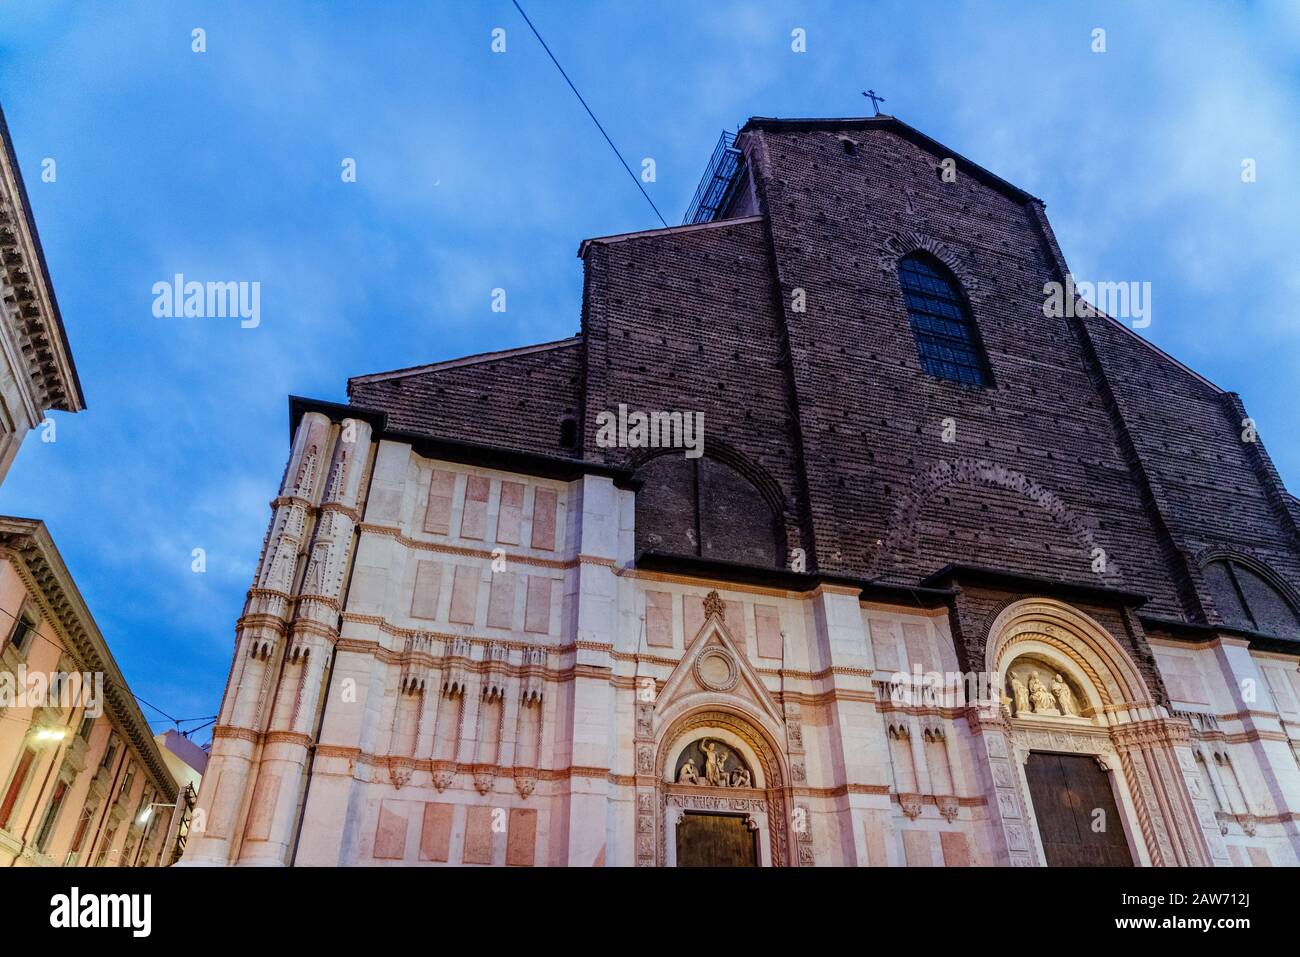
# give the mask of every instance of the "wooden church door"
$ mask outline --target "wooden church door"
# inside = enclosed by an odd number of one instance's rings
[[[756,833],[747,826],[744,816],[686,812],[676,828],[676,863],[678,867],[757,867]]]
[[[1047,865],[1065,867],[1092,866],[1134,866],[1107,774],[1090,755],[1031,752],[1025,769]]]

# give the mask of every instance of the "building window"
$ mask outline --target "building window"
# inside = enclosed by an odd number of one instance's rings
[[[48,805],[42,818],[36,835],[35,846],[40,853],[47,853],[49,841],[52,835],[68,790],[67,782],[60,780],[56,785]]]
[[[930,375],[963,384],[982,387],[992,384],[991,372],[975,325],[955,280],[946,268],[930,255],[912,254],[899,262],[899,279],[922,367]]]
[[[111,848],[116,836],[116,827],[108,831],[104,838],[101,846],[97,855],[93,866],[98,867],[102,867],[106,864]]]
[[[12,774],[2,802],[0,802],[0,829],[8,829],[12,817],[24,788],[26,780],[36,756],[34,750],[25,747]]]
[[[88,743],[94,726],[95,719],[94,715],[86,714],[83,718],[78,731],[78,737],[83,741]]]
[[[1300,638],[1300,613],[1290,599],[1277,587],[1268,580],[1267,574],[1240,561],[1229,559],[1219,559],[1209,562],[1204,569],[1204,577],[1212,598],[1222,620],[1228,626],[1265,634]]]
[[[94,815],[95,809],[88,805],[83,808],[63,866],[72,866],[76,864],[78,858]]]
[[[576,449],[578,440],[578,424],[576,419],[571,416],[567,416],[561,419],[560,426],[560,447],[568,450],[572,450]]]
[[[37,627],[34,619],[29,613],[24,611],[18,617],[10,634],[8,644],[19,656],[25,656]]]
[[[105,750],[100,762],[100,768],[106,769],[110,769],[116,754],[118,743],[115,735],[110,732],[109,738],[106,745]]]

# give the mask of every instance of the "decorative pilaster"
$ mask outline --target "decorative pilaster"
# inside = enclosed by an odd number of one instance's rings
[[[994,796],[989,808],[990,818],[1000,827],[1003,839],[1001,847],[994,847],[998,858],[990,863],[1015,866],[1035,866],[1038,862],[1030,831],[1031,826],[1019,783],[1019,772],[1015,765],[1009,738],[1009,728],[1004,716],[984,707],[969,705],[966,710],[966,719],[976,746],[976,770],[984,785],[984,793]]]
[[[1113,730],[1112,737],[1138,808],[1139,817],[1154,864],[1168,866],[1207,866],[1216,862],[1211,847],[1221,844],[1213,818],[1206,806],[1202,814],[1195,808],[1188,779],[1196,774],[1191,748],[1191,727],[1184,721],[1171,718],[1159,718],[1120,725]],[[1212,844],[1206,827],[1215,832]]]
[[[653,678],[640,678],[636,694],[634,733],[636,817],[635,859],[637,867],[654,867],[656,862],[656,849],[658,845],[656,803],[658,783],[654,770],[655,743],[654,724],[656,686]]]
[[[355,526],[359,519],[362,474],[370,446],[370,425],[350,418],[337,425],[321,412],[306,412],[300,420],[259,563],[237,631],[235,655],[228,690],[214,734],[212,752],[184,864],[285,863],[302,776],[321,701],[324,678],[338,632],[341,590]],[[299,556],[308,556],[304,570]]]
[[[329,665],[339,634],[343,582],[360,513],[361,483],[370,443],[370,424],[349,419],[331,428],[332,449],[314,525],[280,674],[277,696],[266,739],[247,830],[239,856],[240,863],[287,864],[309,750],[313,746]],[[302,488],[299,497],[311,501],[315,487]],[[329,441],[308,453],[324,455]],[[259,806],[259,794],[267,803]]]

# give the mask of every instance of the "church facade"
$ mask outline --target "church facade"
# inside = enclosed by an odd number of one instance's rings
[[[290,453],[244,613],[185,860],[193,865],[642,866],[1296,865],[1300,848],[1300,505],[1284,487],[1240,401],[1142,340],[1122,322],[1086,308],[1049,309],[1046,290],[1072,282],[1040,201],[890,116],[841,120],[753,119],[717,152],[687,225],[583,241],[582,331],[570,339],[351,379],[347,404],[292,398]]]

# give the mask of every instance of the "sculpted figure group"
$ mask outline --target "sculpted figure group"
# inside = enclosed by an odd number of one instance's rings
[[[1057,673],[1049,688],[1036,673],[1030,673],[1026,682],[1020,672],[1012,672],[1009,677],[1013,694],[1014,712],[1017,716],[1029,714],[1052,716],[1080,716],[1072,691],[1061,674]]]
[[[742,767],[727,771],[726,764],[731,754],[720,748],[718,742],[705,738],[700,743],[700,749],[704,757],[705,764],[702,779],[693,758],[688,758],[679,770],[677,784],[703,785],[718,787],[748,788],[753,786],[750,771]]]

